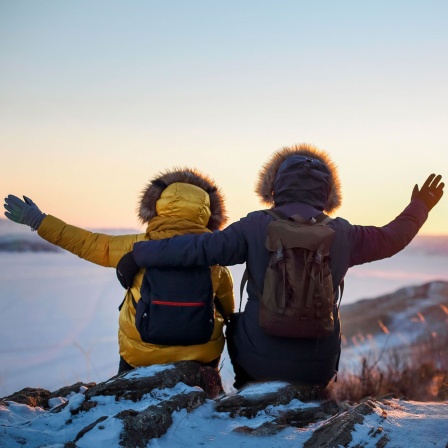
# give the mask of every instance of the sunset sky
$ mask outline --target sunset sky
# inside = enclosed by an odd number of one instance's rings
[[[414,183],[421,185],[430,173],[438,173],[448,180],[448,1],[350,1],[312,0],[304,1],[116,0],[0,0],[0,194],[28,195],[46,212],[75,225],[91,228],[140,228],[135,214],[140,191],[157,172],[176,166],[194,167],[212,176],[225,193],[230,222],[261,206],[253,190],[260,167],[277,148],[307,141],[329,152],[340,169],[344,205],[336,212],[354,224],[384,225],[396,216],[409,202]],[[427,234],[448,234],[448,196],[447,192],[421,231]]]

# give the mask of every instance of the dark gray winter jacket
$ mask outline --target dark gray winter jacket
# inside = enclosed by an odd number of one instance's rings
[[[159,241],[139,242],[134,245],[133,254],[138,265],[142,267],[158,266],[225,265],[246,264],[250,274],[247,287],[248,301],[235,331],[234,342],[237,348],[236,361],[255,380],[286,380],[325,385],[334,375],[340,350],[340,321],[335,308],[335,330],[333,335],[318,339],[291,339],[271,337],[264,333],[258,323],[259,300],[257,291],[263,291],[264,275],[270,258],[265,246],[267,226],[273,217],[261,211],[255,211],[221,231],[198,235],[187,235]],[[335,291],[350,267],[392,256],[408,245],[425,221],[428,214],[425,204],[419,200],[413,200],[401,214],[388,224],[382,227],[352,225],[343,218],[335,218],[328,225],[336,232],[330,251],[331,270]],[[324,176],[316,176],[309,182],[302,179],[297,189],[297,166],[293,175],[283,172],[276,185],[275,201],[278,209],[290,216],[297,213],[306,219],[322,213],[322,202],[326,193]]]

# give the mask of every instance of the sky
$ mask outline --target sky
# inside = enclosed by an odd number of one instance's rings
[[[46,213],[54,215],[73,225],[90,228],[139,228],[136,212],[140,192],[157,173],[173,167],[193,167],[211,176],[226,195],[229,223],[262,206],[253,191],[258,172],[275,150],[305,141],[327,151],[339,168],[344,203],[336,214],[355,224],[384,225],[398,215],[409,201],[414,184],[421,185],[433,171],[448,179],[448,85],[448,3],[443,1],[304,1],[230,0],[225,2],[198,0],[181,1],[51,0],[0,0],[0,194],[27,195]],[[423,234],[448,234],[448,195],[444,196],[422,229]]]

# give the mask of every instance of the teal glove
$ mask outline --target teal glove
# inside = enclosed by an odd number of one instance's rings
[[[441,175],[431,174],[420,189],[415,184],[412,194],[411,200],[418,199],[422,200],[425,204],[429,211],[438,203],[441,198],[443,194],[444,183],[441,180]]]
[[[39,227],[46,214],[42,213],[35,203],[27,197],[23,196],[25,202],[13,195],[9,195],[5,200],[4,208],[6,209],[5,216],[14,222],[30,226],[33,230],[37,230]]]

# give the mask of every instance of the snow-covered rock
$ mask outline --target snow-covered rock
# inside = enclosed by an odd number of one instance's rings
[[[209,444],[217,448],[232,447],[257,448],[299,446],[308,448],[327,447],[445,447],[448,441],[448,403],[420,403],[388,398],[377,400],[371,398],[355,404],[341,403],[309,395],[310,391],[293,384],[282,382],[271,382],[251,385],[238,393],[221,396],[219,377],[213,369],[191,362],[140,368],[96,385],[79,383],[52,393],[41,389],[26,389],[0,400],[0,447],[51,447],[56,448],[113,447],[202,447]]]

